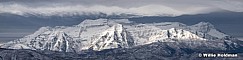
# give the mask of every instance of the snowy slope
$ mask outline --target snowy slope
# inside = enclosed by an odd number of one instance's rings
[[[211,23],[205,22],[201,22],[192,26],[189,27],[192,29],[192,30],[200,32],[205,33],[211,36],[219,38],[224,38],[222,37],[229,36],[225,34],[220,32],[217,30],[215,28]]]
[[[116,25],[115,25],[103,32],[101,32],[101,35],[94,39],[92,45],[91,45],[93,50],[100,50],[104,49],[119,48],[126,48],[132,46],[133,44],[131,37],[128,36],[126,30],[124,30],[123,25],[119,24],[118,24]]]
[[[203,22],[190,26],[177,22],[169,22],[151,23],[147,23],[143,24],[139,23],[135,23],[126,19],[98,19],[96,20],[86,20],[77,25],[71,26],[67,26],[47,27],[43,27],[41,28],[33,34],[27,36],[23,38],[6,43],[1,46],[2,48],[19,49],[23,49],[44,50],[60,51],[67,52],[80,52],[81,50],[85,50],[90,49],[100,51],[105,49],[122,48],[128,48],[141,45],[149,44],[155,42],[167,42],[188,41],[204,41],[216,39],[221,39],[229,35],[227,35],[218,31],[217,30],[213,25],[209,23]]]

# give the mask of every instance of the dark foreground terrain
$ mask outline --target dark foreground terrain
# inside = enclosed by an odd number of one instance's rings
[[[179,60],[224,60],[242,60],[243,58],[243,52],[242,47],[226,49],[226,50],[212,48],[208,47],[207,48],[203,47],[206,45],[192,47],[188,48],[189,44],[188,46],[187,43],[179,42],[181,43],[165,42],[159,42],[150,44],[147,45],[139,46],[131,48],[121,48],[113,49],[98,51],[87,50],[87,51],[73,53],[69,52],[57,52],[51,51],[35,50],[31,50],[21,49],[17,50],[13,49],[7,49],[1,48],[0,51],[1,60]],[[216,57],[212,58],[203,58],[198,56],[199,54],[200,53],[237,53],[238,55],[237,57],[231,58],[222,58]],[[193,45],[194,44],[190,45],[193,46]]]

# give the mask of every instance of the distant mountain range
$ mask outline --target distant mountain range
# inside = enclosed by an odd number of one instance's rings
[[[240,57],[236,59],[242,59],[243,46],[243,42],[233,37],[219,31],[210,23],[206,22],[201,22],[197,24],[193,25],[187,25],[182,23],[176,22],[169,22],[147,23],[138,23],[131,21],[127,19],[99,19],[95,20],[86,20],[81,23],[77,25],[69,26],[43,27],[41,28],[33,34],[24,37],[1,45],[1,48],[8,48],[6,49],[2,49],[0,53],[4,53],[13,51],[17,51],[6,55],[4,54],[0,54],[4,59],[9,58],[5,56],[13,54],[19,56],[20,53],[25,53],[29,52],[30,56],[28,55],[27,57],[33,56],[39,59],[59,59],[59,57],[70,59],[96,59],[100,60],[105,59],[129,59],[127,60],[146,59],[191,59],[191,60],[199,58],[197,55],[199,53],[238,53]],[[18,57],[9,56],[10,60],[12,58],[16,58]],[[230,58],[216,58],[219,59],[232,59]],[[18,49],[16,50],[7,50],[9,49]],[[57,52],[51,52],[55,50]]]
[[[171,22],[149,23],[143,24],[139,23],[135,23],[126,19],[98,19],[96,20],[86,20],[81,23],[77,25],[71,26],[58,26],[51,28],[53,27],[43,27],[41,28],[33,34],[26,36],[23,38],[12,41],[1,45],[2,48],[19,49],[45,50],[59,51],[68,52],[79,52],[83,50],[87,50],[90,49],[94,50],[99,51],[106,49],[121,48],[129,48],[137,46],[144,45],[156,42],[178,42],[191,41],[195,43],[192,43],[196,45],[192,46],[187,46],[193,48],[197,48],[197,44],[199,46],[203,46],[213,48],[219,48],[223,50],[232,49],[240,47],[240,45],[233,41],[238,41],[237,39],[223,33],[214,28],[215,27],[211,24],[206,22],[201,22],[197,24],[189,26],[186,25],[178,22]],[[213,41],[218,42],[217,44],[213,44],[207,43],[209,41]],[[199,43],[195,42],[196,41],[201,42]]]

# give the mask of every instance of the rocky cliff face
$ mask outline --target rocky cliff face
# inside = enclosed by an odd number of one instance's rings
[[[90,49],[92,50],[101,51],[106,49],[125,48],[133,48],[133,47],[145,45],[158,42],[172,42],[177,44],[168,44],[168,46],[173,46],[177,48],[191,48],[196,49],[202,47],[208,48],[225,50],[230,49],[236,49],[240,47],[240,44],[237,43],[238,40],[233,38],[228,38],[231,37],[217,30],[212,24],[205,22],[203,22],[190,26],[177,22],[170,22],[150,23],[146,23],[142,24],[138,23],[135,23],[126,19],[112,19],[114,20],[106,19],[99,19],[95,20],[86,20],[81,23],[77,25],[71,26],[44,27],[41,28],[33,34],[24,37],[8,43],[1,45],[2,48],[19,49],[45,50],[57,51],[68,52],[81,52],[82,50],[86,50]],[[218,42],[216,43],[209,43],[211,42]]]

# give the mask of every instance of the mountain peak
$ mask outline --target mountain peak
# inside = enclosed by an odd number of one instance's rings
[[[121,24],[133,23],[134,22],[127,20],[129,19],[99,19],[95,20],[85,20],[78,25],[79,26],[84,26],[88,27],[93,26],[99,26],[108,25]]]
[[[214,26],[215,25],[210,24],[212,23],[206,22],[200,22],[200,23],[190,26],[190,28],[194,31],[199,32],[202,34],[200,35],[204,37],[205,38],[209,38],[214,39],[217,38],[215,39],[226,37],[224,36],[229,36],[217,30]],[[198,34],[200,33],[196,33]]]
[[[172,29],[165,30],[161,30],[158,35],[155,35],[151,37],[150,37],[149,41],[150,40],[153,42],[159,41],[164,42],[174,42],[176,41],[171,41],[171,39],[174,40],[207,40],[205,39],[200,37],[195,34],[192,33],[186,30],[175,28],[170,28]]]
[[[121,48],[127,48],[142,45],[160,41],[165,42],[175,41],[173,42],[182,41],[188,41],[209,40],[209,38],[204,38],[209,36],[214,37],[221,38],[228,35],[226,35],[216,30],[211,23],[205,22],[201,22],[197,24],[190,26],[188,26],[178,22],[172,22],[150,23],[145,23],[137,24],[139,23],[132,24],[132,22],[127,19],[98,19],[96,20],[86,20],[82,22],[78,25],[70,26],[58,26],[53,28],[49,27],[45,27],[41,28],[33,34],[27,36],[23,38],[1,45],[2,48],[10,48],[12,47],[17,49],[21,49],[46,50],[58,51],[69,52],[79,52],[83,50],[91,49],[99,51],[106,49]]]
[[[99,38],[93,40],[95,41],[92,43],[91,49],[96,50],[110,49],[115,48],[126,48],[133,44],[132,41],[128,35],[126,31],[125,29],[124,31],[123,25],[119,24],[115,24],[117,25],[114,25],[106,30],[107,31],[101,32],[103,33],[99,36],[96,36]]]
[[[192,26],[198,27],[210,29],[210,28],[214,28],[214,25],[208,22],[200,22]]]

